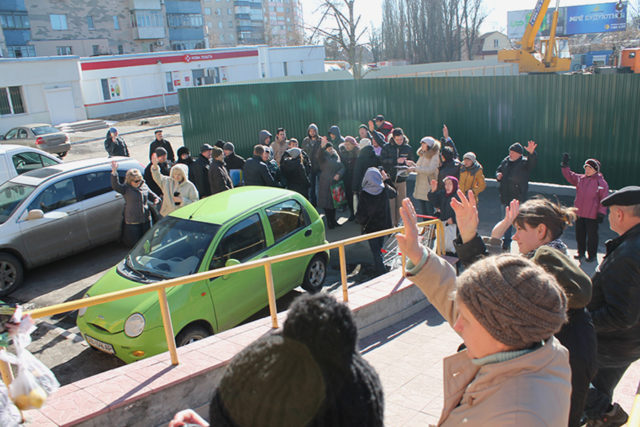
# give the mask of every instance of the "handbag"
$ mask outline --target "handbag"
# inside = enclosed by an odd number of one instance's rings
[[[330,189],[333,202],[334,209],[338,209],[347,203],[347,199],[343,181],[341,180],[331,184]]]

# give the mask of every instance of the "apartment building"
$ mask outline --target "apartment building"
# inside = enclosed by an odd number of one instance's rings
[[[235,4],[234,0],[203,0],[203,14],[205,25],[205,34],[209,47],[231,47],[238,45],[237,33]]]
[[[302,6],[299,0],[276,0],[278,1],[265,0],[263,5],[264,13],[265,33],[266,43],[272,46],[276,46],[299,45],[303,43],[303,23]]]

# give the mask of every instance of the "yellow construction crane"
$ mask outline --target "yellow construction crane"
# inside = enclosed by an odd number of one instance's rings
[[[520,42],[518,49],[503,49],[498,52],[498,60],[502,62],[513,63],[518,63],[520,73],[552,73],[570,71],[571,57],[561,58],[560,55],[559,42],[564,41],[566,44],[566,38],[562,38],[556,37],[556,31],[558,16],[559,0],[557,0],[550,31],[549,37],[540,39],[541,43],[540,50],[536,50],[535,42],[536,36],[546,15],[550,0],[538,0],[537,4],[532,13],[523,36]]]

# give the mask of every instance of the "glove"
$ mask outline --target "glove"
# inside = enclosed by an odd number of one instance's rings
[[[563,153],[562,156],[561,166],[564,167],[569,166],[570,157],[569,153]]]
[[[601,224],[604,220],[605,216],[603,213],[598,213],[596,219],[597,223]]]

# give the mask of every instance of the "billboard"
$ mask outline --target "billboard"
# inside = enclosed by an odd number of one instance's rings
[[[612,3],[603,3],[591,5],[572,6],[559,8],[556,36],[565,36],[578,34],[622,31],[626,31],[627,11],[627,6],[625,1],[621,11],[616,10],[616,2]],[[533,10],[508,11],[508,29],[507,34],[510,39],[521,39],[529,22],[532,18]],[[550,32],[550,26],[552,22],[553,8],[549,8],[537,36],[548,37]]]

